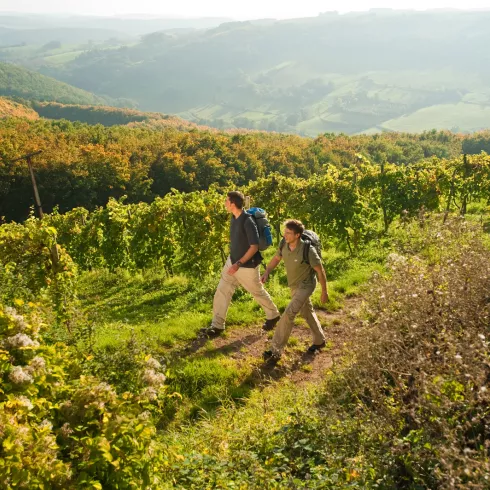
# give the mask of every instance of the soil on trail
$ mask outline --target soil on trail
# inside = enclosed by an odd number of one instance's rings
[[[332,368],[334,364],[340,360],[349,341],[355,337],[355,330],[358,326],[357,319],[362,302],[362,298],[358,297],[346,298],[342,309],[334,312],[328,312],[321,310],[315,310],[324,330],[327,346],[318,353],[312,354],[307,352],[307,348],[312,344],[312,338],[311,333],[305,321],[301,318],[293,329],[288,346],[278,364],[272,365],[262,360],[262,353],[269,349],[270,341],[273,332],[264,332],[260,326],[235,327],[227,330],[226,334],[213,339],[197,339],[186,349],[197,355],[208,356],[215,356],[220,353],[236,360],[237,364],[254,361],[253,373],[248,382],[252,384],[287,378],[297,384],[318,381],[324,377],[326,371]]]

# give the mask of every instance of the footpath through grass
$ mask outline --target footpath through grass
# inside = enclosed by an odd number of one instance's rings
[[[113,272],[95,271],[84,274],[81,279],[79,297],[90,326],[80,342],[80,348],[90,353],[94,371],[122,390],[129,389],[133,362],[138,353],[148,352],[169,366],[168,376],[169,390],[180,394],[169,405],[168,411],[160,421],[161,425],[179,424],[200,414],[210,413],[232,401],[240,401],[249,396],[253,389],[262,385],[266,378],[278,379],[295,370],[300,370],[307,379],[312,368],[309,362],[302,362],[300,357],[306,350],[310,337],[309,331],[301,318],[297,319],[298,328],[293,331],[282,365],[273,373],[257,372],[261,362],[261,354],[271,336],[261,332],[260,326],[264,319],[263,311],[250,295],[238,287],[228,314],[226,334],[218,341],[197,341],[199,330],[211,323],[213,297],[219,279],[218,275],[197,279],[181,276],[168,277],[162,270],[154,269],[135,273],[124,270]],[[360,256],[352,257],[346,252],[327,249],[323,256],[329,282],[330,301],[325,305],[320,304],[320,286],[314,294],[313,301],[316,308],[325,313],[319,317],[325,329],[336,325],[335,312],[339,311],[347,298],[354,296],[369,279],[374,271],[382,272],[384,260],[389,250],[378,245],[366,249]],[[281,312],[287,306],[290,296],[282,263],[266,286]],[[273,254],[271,250],[267,255],[266,260]]]
[[[93,344],[96,348],[110,346],[116,347],[133,337],[168,352],[195,338],[198,330],[210,324],[212,317],[212,301],[219,279],[218,274],[198,279],[182,276],[168,277],[163,270],[153,269],[135,273],[125,270],[119,270],[115,272],[95,271],[84,274],[81,279],[79,296],[83,309],[98,327],[93,333]],[[356,294],[360,286],[366,282],[374,271],[381,271],[383,262],[389,250],[373,246],[358,257],[350,257],[347,253],[330,249],[323,254],[329,283],[330,300],[325,306],[319,302],[320,288],[313,294],[313,302],[316,308],[334,311],[340,307],[344,298]],[[259,324],[264,318],[262,309],[244,289],[238,288],[236,292],[227,317],[227,328]],[[282,263],[271,277],[266,286],[281,312],[290,301],[284,269]]]

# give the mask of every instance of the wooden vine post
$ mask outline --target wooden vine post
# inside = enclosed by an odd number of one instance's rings
[[[35,203],[38,213],[40,219],[43,219],[44,215],[41,202],[33,167],[32,160],[33,157],[42,153],[42,149],[22,156],[18,158],[10,161],[15,162],[25,160],[27,163],[30,175],[34,193]],[[55,243],[50,249],[50,253],[54,271],[57,272],[59,265],[59,258],[58,249]]]

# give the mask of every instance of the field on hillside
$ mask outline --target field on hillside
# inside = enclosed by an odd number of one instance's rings
[[[381,124],[381,128],[393,131],[410,131],[425,130],[431,128],[441,129],[448,128],[455,132],[460,132],[465,131],[471,132],[476,131],[490,124],[490,105],[482,103],[466,103],[462,102],[457,104],[449,104],[433,106],[421,109],[411,114],[403,116],[399,118],[387,121]],[[458,122],[453,126],[449,126],[456,121]]]
[[[24,105],[5,98],[0,97],[0,118],[15,117],[21,118],[25,118],[31,120],[39,119],[39,115],[35,111],[28,107]]]

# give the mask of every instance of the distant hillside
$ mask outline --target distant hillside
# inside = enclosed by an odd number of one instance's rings
[[[39,114],[32,109],[24,105],[5,98],[0,96],[0,119],[10,117],[23,117],[32,120],[39,119]]]
[[[0,47],[18,45],[23,43],[30,44],[43,45],[53,41],[57,41],[61,43],[69,43],[73,44],[91,41],[100,41],[107,40],[111,38],[124,39],[128,40],[132,38],[126,34],[115,30],[103,29],[75,28],[58,27],[50,29],[12,29],[0,28]]]
[[[157,113],[143,112],[130,109],[123,109],[106,106],[95,106],[67,105],[51,102],[32,102],[33,109],[41,116],[48,119],[65,119],[74,122],[78,121],[89,124],[101,124],[105,126],[124,125],[135,125],[142,124],[154,127],[174,127],[178,129],[198,129],[197,125],[186,120],[173,116]]]
[[[161,30],[176,29],[206,29],[218,26],[224,22],[230,22],[230,18],[217,17],[193,18],[160,18],[152,16],[113,16],[109,17],[73,15],[11,14],[5,13],[0,15],[0,26],[17,29],[54,29],[58,28],[91,29],[101,29],[122,32],[132,36],[138,36]]]
[[[79,88],[74,87],[54,79],[26,69],[10,64],[0,63],[0,96],[12,96],[19,97],[30,100],[45,101],[55,101],[70,104],[90,104],[94,105],[107,104],[109,100],[103,97],[95,95]]]
[[[313,18],[260,22],[231,22],[184,37],[163,33],[146,36],[140,43],[115,49],[100,49],[88,51],[63,64],[41,68],[44,73],[95,93],[134,99],[142,110],[173,113],[198,123],[223,128],[242,127],[261,130],[292,131],[311,136],[326,132],[420,131],[435,128],[466,132],[490,127],[490,12],[439,11],[405,12],[384,10],[341,15],[331,13]]]
[[[67,120],[73,122],[79,122],[94,125],[100,124],[107,127],[121,125],[125,125],[133,127],[144,126],[154,129],[161,129],[171,127],[183,131],[195,129],[208,130],[213,128],[201,126],[175,116],[159,113],[143,112],[132,109],[107,106],[73,105],[48,102],[27,101],[23,103],[4,97],[0,97],[0,119],[11,117],[24,118],[35,120],[40,117],[53,120]]]

